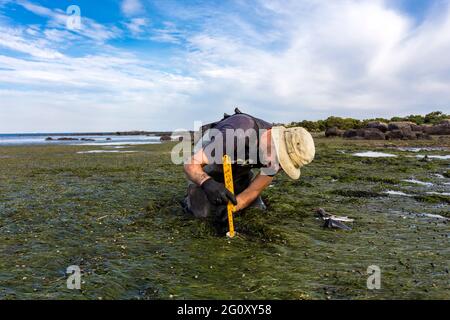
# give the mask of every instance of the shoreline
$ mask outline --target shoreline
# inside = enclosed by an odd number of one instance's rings
[[[134,136],[131,131],[130,133],[121,132],[114,134],[103,133],[87,134],[74,133],[52,134],[16,134],[0,135],[0,146],[6,146],[21,145],[25,146],[42,145],[61,145],[76,144],[83,145],[87,144],[104,145],[118,145],[152,143],[160,142],[161,136],[155,133],[151,135],[149,134],[144,135],[135,133]]]
[[[156,136],[169,135],[173,133],[170,131],[117,131],[115,132],[88,132],[82,133],[84,132],[54,133],[0,133],[0,136]]]

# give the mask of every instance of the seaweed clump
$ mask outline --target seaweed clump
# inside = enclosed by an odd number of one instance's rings
[[[338,195],[346,197],[366,198],[385,197],[388,195],[376,192],[360,190],[335,190],[331,193]]]

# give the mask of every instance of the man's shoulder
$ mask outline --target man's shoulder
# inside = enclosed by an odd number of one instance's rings
[[[215,128],[220,129],[219,130],[223,128],[226,129],[240,129],[247,130],[255,127],[256,122],[255,122],[254,118],[248,115],[244,114],[235,114],[219,122],[215,127]]]
[[[272,124],[266,121],[252,116],[244,113],[238,113],[240,114],[235,114],[224,119],[218,123],[215,127],[220,130],[224,128],[226,129],[230,128],[231,129],[242,129],[246,130],[251,128],[258,129],[268,129],[272,128]]]

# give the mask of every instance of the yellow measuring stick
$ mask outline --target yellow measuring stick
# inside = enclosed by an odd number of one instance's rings
[[[225,186],[230,192],[234,194],[234,189],[232,171],[231,161],[229,156],[224,154],[223,159],[223,166],[224,176]],[[228,237],[233,238],[235,235],[233,220],[233,214],[235,210],[233,203],[230,200],[227,205],[228,217],[229,227],[229,231],[227,234]]]

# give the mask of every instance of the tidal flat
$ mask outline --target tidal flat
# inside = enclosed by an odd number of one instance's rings
[[[231,240],[217,235],[210,222],[193,219],[182,212],[179,202],[185,194],[186,182],[182,166],[172,164],[170,158],[173,143],[129,146],[125,152],[89,152],[93,150],[111,150],[105,147],[59,145],[0,147],[0,299],[386,299],[450,299],[449,278],[450,159],[450,137],[436,137],[431,141],[355,141],[316,137],[317,154],[314,162],[303,169],[300,181],[291,181],[283,174],[277,175],[272,186],[262,193],[269,209],[264,212],[252,209],[235,218],[235,227],[240,236]],[[313,211],[320,207],[331,213],[354,219],[351,231],[324,229]],[[81,290],[69,290],[66,286],[66,268],[77,264],[82,270]],[[381,274],[381,289],[367,290],[367,268],[372,265],[380,266]],[[356,157],[354,153],[377,152],[395,155],[395,157]]]

